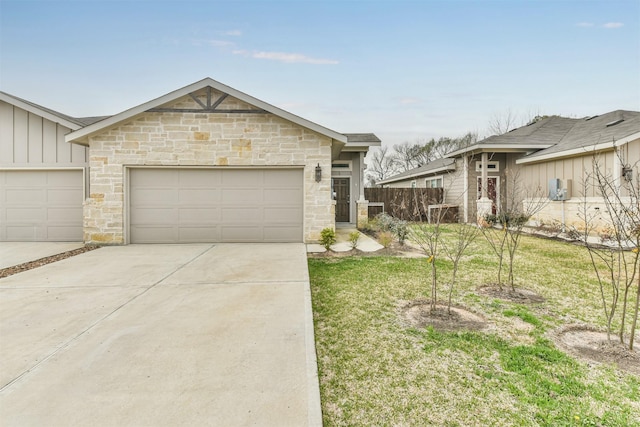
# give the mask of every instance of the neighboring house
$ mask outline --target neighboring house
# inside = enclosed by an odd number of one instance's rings
[[[88,151],[85,147],[68,144],[64,140],[65,135],[100,118],[76,119],[0,91],[0,241],[81,241],[83,233],[82,202],[84,195]]]
[[[305,242],[318,241],[322,228],[335,226],[336,221],[355,223],[366,219],[367,204],[365,200],[363,182],[364,158],[370,146],[380,146],[380,141],[374,134],[341,134],[280,109],[211,79],[207,78],[115,115],[94,122],[75,119],[38,107],[36,113],[59,126],[56,141],[42,141],[43,151],[51,150],[51,143],[82,155],[82,159],[57,157],[44,165],[52,169],[70,168],[76,173],[82,198],[76,203],[77,194],[73,194],[74,222],[82,218],[81,234],[72,233],[73,239],[9,234],[0,235],[0,240],[83,240],[87,243],[107,244],[217,242]],[[16,132],[3,131],[0,143],[2,160],[6,150],[14,160],[0,163],[3,173],[14,174],[17,168],[40,169],[42,165],[33,163],[24,154],[32,151],[28,137],[16,137]],[[9,106],[3,109],[2,123],[11,121],[5,111],[37,107],[7,95]],[[0,186],[0,192],[13,193],[13,182],[21,179],[13,177]],[[35,219],[27,226],[38,228],[43,218]]]
[[[444,203],[458,206],[461,213],[460,218],[466,222],[472,222],[485,213],[499,211],[506,207],[507,182],[507,171],[513,174],[518,173],[522,188],[534,189],[541,188],[546,195],[551,179],[560,185],[559,192],[568,189],[564,198],[569,200],[567,204],[557,197],[544,208],[536,219],[568,224],[578,223],[576,216],[584,177],[591,171],[591,161],[595,152],[605,161],[614,176],[621,177],[623,166],[629,166],[637,178],[640,156],[640,112],[626,111],[614,111],[600,116],[578,119],[565,118],[555,116],[547,117],[499,136],[492,136],[451,153],[448,157],[378,182],[384,187],[441,187],[445,189]],[[624,160],[624,165],[614,160],[614,146]]]

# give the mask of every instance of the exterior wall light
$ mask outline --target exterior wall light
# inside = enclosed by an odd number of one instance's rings
[[[627,166],[628,167],[623,167],[622,172],[622,176],[626,182],[631,182],[633,178],[633,170],[632,168]]]
[[[318,164],[315,168],[315,180],[316,182],[320,182],[322,178],[322,170],[319,164],[318,162]]]

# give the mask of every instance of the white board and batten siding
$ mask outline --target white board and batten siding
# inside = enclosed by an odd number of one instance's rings
[[[84,170],[87,166],[87,147],[66,143],[63,137],[72,130],[56,122],[6,102],[0,100],[0,241],[82,241],[82,205],[84,197]]]
[[[148,167],[129,169],[129,243],[181,243],[214,242],[303,242],[304,199],[303,169],[265,169],[261,168],[229,169],[166,167]]]

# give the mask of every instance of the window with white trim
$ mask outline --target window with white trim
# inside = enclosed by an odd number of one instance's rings
[[[425,183],[425,187],[428,188],[443,188],[443,176],[436,176],[438,177],[434,177],[426,178]]]
[[[416,185],[416,180],[412,180],[411,183],[411,188],[416,188],[417,184]]]
[[[488,161],[487,164],[487,170],[490,172],[499,172],[499,161]],[[476,169],[475,167],[476,172],[481,172],[482,170],[482,162],[480,161],[476,161]]]
[[[351,171],[352,169],[352,161],[344,161],[338,160],[332,162],[332,170],[341,171]]]

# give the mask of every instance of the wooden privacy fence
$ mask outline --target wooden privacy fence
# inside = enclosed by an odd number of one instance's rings
[[[369,219],[373,218],[383,211],[394,217],[404,220],[411,221],[427,221],[429,213],[429,205],[438,205],[443,203],[443,188],[365,188],[365,197],[369,202]]]

